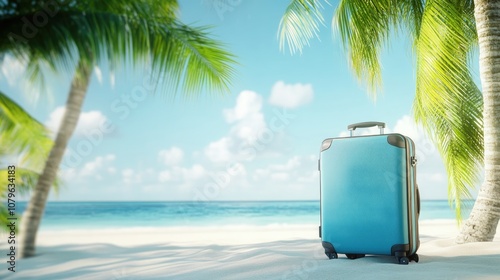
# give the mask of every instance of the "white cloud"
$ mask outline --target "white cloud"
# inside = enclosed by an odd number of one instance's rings
[[[210,161],[219,163],[223,162],[227,162],[231,160],[234,156],[232,150],[233,143],[231,138],[227,137],[224,137],[216,141],[212,142],[206,147],[204,151],[205,155]]]
[[[277,172],[279,173],[274,173],[270,175],[271,179],[274,181],[288,181],[286,180],[290,179],[290,174],[283,172]]]
[[[317,156],[312,155],[305,157],[293,156],[284,163],[282,164],[273,164],[266,167],[255,170],[253,175],[253,179],[258,182],[265,182],[270,180],[274,181],[287,182],[294,185],[296,182],[307,183],[312,183],[318,178],[317,174],[318,172],[316,168]]]
[[[61,175],[63,180],[70,181],[86,179],[87,178],[102,179],[104,173],[109,174],[115,174],[116,170],[111,164],[115,161],[116,157],[114,154],[110,154],[103,156],[98,156],[93,160],[85,163],[81,169],[75,168],[71,168],[61,169]]]
[[[240,93],[237,98],[235,107],[230,109],[223,110],[224,117],[228,123],[234,123],[230,131],[231,137],[241,140],[251,142],[256,140],[258,135],[267,127],[265,121],[262,111],[262,97],[255,92],[246,90]]]
[[[415,142],[416,151],[416,155],[418,160],[419,165],[424,165],[424,162],[429,161],[426,165],[431,164],[437,168],[441,169],[442,163],[439,153],[433,142],[427,137],[425,132],[423,128],[417,125],[414,121],[410,116],[405,115],[397,121],[393,131],[409,137]]]
[[[289,171],[300,166],[301,162],[300,161],[300,157],[296,156],[294,156],[285,163],[286,164],[281,165],[277,165],[271,166],[276,170],[280,170]]]
[[[180,164],[182,161],[184,156],[184,152],[180,148],[176,147],[173,147],[167,150],[161,150],[159,153],[159,159],[163,164],[172,166]]]
[[[112,154],[109,154],[105,156],[99,156],[94,159],[94,161],[88,162],[84,165],[82,170],[80,171],[80,175],[84,177],[87,176],[99,176],[98,173],[103,170],[110,170],[106,167],[108,167],[110,163],[114,161],[116,157]]]
[[[418,142],[423,139],[426,138],[424,130],[420,127],[416,125],[415,121],[414,121],[410,116],[406,115],[399,119],[396,123],[396,124],[394,128],[394,132],[410,137],[414,142]]]
[[[270,104],[275,105],[286,108],[295,108],[308,103],[313,99],[313,89],[311,84],[299,84],[301,83],[293,84],[286,84],[282,81],[277,81],[272,88],[271,95],[269,99]]]
[[[54,101],[52,87],[50,83],[46,83],[42,89],[38,83],[33,83],[29,82],[26,75],[27,63],[12,56],[7,54],[0,61],[0,81],[4,76],[7,83],[10,87],[17,88],[25,95],[25,99],[30,105],[35,105],[39,99],[41,93],[45,93],[44,95],[45,99],[51,103]],[[48,67],[46,63],[40,61],[41,72],[43,73]]]
[[[260,133],[264,131],[267,127],[264,118],[263,114],[259,112],[249,116],[246,118],[239,121],[231,130],[234,135],[241,140],[245,140],[249,142],[253,142],[256,141]]]
[[[253,179],[257,181],[258,180],[268,177],[270,175],[271,171],[270,169],[256,169],[253,173]]]
[[[189,156],[201,160],[188,167],[178,165],[180,161],[173,160],[170,165],[156,173],[156,183],[168,188],[174,188],[177,192],[191,191],[193,198],[201,193],[207,200],[220,199],[227,199],[233,197],[240,197],[253,188],[265,192],[285,189],[291,184],[295,189],[301,185],[305,188],[314,183],[314,178],[310,180],[312,172],[316,167],[316,157],[309,156],[305,158],[297,157],[292,157],[280,164],[276,164],[269,168],[258,168],[259,161],[251,162],[258,156],[265,156],[275,159],[283,155],[284,145],[281,145],[285,128],[295,116],[283,110],[278,111],[276,108],[268,123],[263,112],[263,97],[252,91],[246,90],[237,95],[234,106],[223,110],[222,114],[225,120],[230,126],[226,134],[210,142],[199,152],[194,152]],[[161,153],[160,160],[162,162],[173,157],[172,148],[167,152]]]
[[[90,112],[85,112],[80,115],[80,118],[77,127],[77,133],[80,134],[86,134],[91,131],[99,128],[103,123],[107,121],[106,115],[105,117],[104,114],[99,111],[88,111]]]
[[[233,162],[246,162],[254,160],[256,156],[263,156],[275,158],[281,156],[288,145],[283,145],[286,126],[290,124],[290,120],[295,117],[293,114],[287,113],[285,109],[279,111],[276,109],[267,121],[262,110],[263,105],[262,97],[253,91],[245,90],[240,93],[237,97],[235,107],[222,110],[225,119],[231,126],[228,133],[220,138],[211,142],[204,148],[203,152],[206,158],[213,163],[217,164],[221,164]]]
[[[53,111],[52,111],[49,117],[49,120],[45,122],[46,126],[50,129],[49,130],[56,134],[59,129],[60,124],[65,112],[65,107],[58,107]]]
[[[135,184],[136,185],[142,184],[154,181],[154,177],[155,173],[154,170],[150,169],[144,169],[146,170],[140,169],[141,170],[136,169],[126,168],[121,171],[122,178],[123,182],[127,185]]]
[[[12,56],[10,55],[5,55],[3,59],[3,62],[1,66],[1,72],[6,79],[9,86],[13,87],[18,85],[22,76],[24,73],[26,69],[26,64],[18,60]]]
[[[206,171],[204,167],[202,165],[196,164],[189,169],[185,170],[184,176],[193,179],[199,179],[206,175]]]
[[[231,109],[227,109],[223,110],[223,113],[227,122],[232,123],[236,121],[244,119],[255,114],[259,114],[261,112],[262,104],[262,97],[253,91],[245,90],[240,93],[237,98],[235,107]]]
[[[257,180],[264,178],[270,178],[274,180],[285,180],[290,178],[288,174],[293,173],[299,169],[301,165],[301,157],[295,156],[291,158],[284,164],[273,164],[264,169],[257,169],[254,173],[254,179]]]
[[[129,168],[122,170],[122,177],[125,184],[137,183],[140,182],[140,179],[134,171],[133,169]]]
[[[203,178],[207,175],[207,171],[202,165],[198,164],[194,164],[191,168],[177,167],[173,167],[162,171],[158,173],[158,182],[162,183],[177,181],[175,182],[181,182],[186,185]]]
[[[427,181],[432,182],[436,184],[445,184],[447,183],[447,179],[446,174],[444,174],[440,172],[420,172],[420,174],[421,176],[426,178]]]
[[[307,171],[302,173],[297,179],[298,182],[309,184],[318,185],[319,179],[319,173],[316,169],[308,172]],[[317,158],[313,161],[316,162]]]
[[[77,126],[74,133],[77,136],[82,136],[90,133],[97,130],[101,131],[100,130],[104,123],[108,121],[106,117],[102,112],[98,111],[81,112],[78,122]],[[62,106],[55,109],[49,116],[49,120],[45,122],[46,126],[55,134],[58,130],[62,119],[63,119],[65,111],[65,107]]]
[[[242,145],[251,145],[257,141],[262,133],[268,130],[262,110],[262,97],[253,91],[244,90],[238,95],[235,107],[223,110],[223,114],[226,121],[232,125],[227,135],[219,139],[208,144],[204,151],[205,156],[211,161],[215,163],[222,163],[237,159]]]
[[[172,171],[168,170],[163,170],[165,171],[161,171],[158,175],[158,181],[163,183],[164,182],[173,181],[174,179],[174,175],[173,177]]]

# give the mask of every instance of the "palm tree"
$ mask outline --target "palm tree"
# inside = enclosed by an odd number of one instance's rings
[[[45,127],[31,116],[15,102],[0,91],[0,162],[0,166],[8,168],[0,169],[0,197],[3,201],[7,201],[8,193],[13,193],[16,197],[11,198],[16,201],[19,194],[26,194],[31,190],[39,176],[39,172],[53,144]],[[0,221],[5,225],[12,221],[7,219],[12,215],[4,202],[0,206]],[[3,161],[1,159],[21,155],[19,162],[20,166],[13,162]],[[15,177],[9,180],[9,170],[8,166],[14,166]],[[10,229],[2,225],[2,231],[7,231]],[[9,184],[13,184],[15,188],[9,188]],[[12,211],[17,218],[17,212]],[[9,189],[14,191],[10,192]]]
[[[498,67],[500,60],[498,53],[500,53],[500,36],[496,31],[500,25],[500,0],[474,0],[474,14],[479,44],[479,66],[483,97],[484,161],[485,177],[474,206],[467,221],[463,226],[456,242],[461,243],[479,241],[489,241],[493,240],[500,217],[500,174],[497,170],[500,170],[500,107],[498,103],[500,99],[500,85],[496,82],[500,80],[500,71]]]
[[[58,72],[73,72],[65,113],[54,143],[22,219],[20,238],[21,257],[34,256],[36,236],[46,203],[50,188],[54,181],[65,149],[77,123],[94,65],[108,62],[113,70],[123,62],[134,66],[146,64],[150,61],[153,72],[153,82],[166,76],[166,81],[159,89],[168,94],[179,91],[197,95],[205,87],[219,91],[227,91],[229,80],[233,74],[234,57],[223,49],[220,43],[209,38],[206,28],[196,28],[184,25],[177,18],[178,5],[176,0],[143,0],[125,1],[121,0],[99,1],[86,1],[49,2],[41,1],[1,1],[0,6],[0,20],[2,27],[0,31],[0,53],[10,53],[27,63],[30,80],[44,85],[43,72],[48,69]]]
[[[463,198],[471,198],[470,190],[477,182],[483,165],[485,178],[469,217],[462,227],[456,242],[489,241],[493,239],[500,216],[500,140],[500,106],[496,105],[500,100],[500,84],[493,82],[500,78],[498,55],[500,46],[500,36],[495,32],[500,24],[500,1],[482,0],[381,0],[375,1],[353,0],[340,0],[333,19],[333,28],[339,32],[355,76],[367,84],[370,92],[375,96],[381,87],[380,54],[382,47],[393,33],[403,32],[410,38],[416,59],[417,79],[414,106],[414,117],[426,130],[437,147],[445,164],[448,176],[448,191],[450,203],[455,205],[457,218],[460,222]],[[292,0],[281,21],[279,34],[282,48],[287,42],[292,53],[297,50],[301,51],[309,39],[317,35],[318,27],[323,21],[321,14],[321,2],[317,0]],[[474,82],[470,64],[479,45],[482,93]]]

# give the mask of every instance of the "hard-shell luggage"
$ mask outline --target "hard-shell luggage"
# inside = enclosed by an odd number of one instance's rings
[[[399,264],[408,264],[411,260],[418,262],[417,250],[419,246],[418,221],[420,206],[420,201],[416,178],[416,168],[415,145],[410,138],[397,133],[383,134],[385,123],[375,122],[367,122],[348,125],[352,137],[327,138],[322,142],[318,166],[320,173],[320,225],[319,232],[326,255],[331,259],[337,259],[339,254],[344,254],[351,260],[370,254],[395,256]],[[355,128],[379,126],[381,135],[352,136]]]

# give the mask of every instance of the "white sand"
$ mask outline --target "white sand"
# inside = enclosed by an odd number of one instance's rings
[[[420,262],[407,265],[396,265],[394,257],[370,256],[360,259],[350,260],[341,255],[337,260],[327,260],[317,234],[317,226],[289,226],[210,228],[162,228],[138,229],[42,231],[38,238],[37,257],[17,261],[15,273],[8,272],[7,268],[4,241],[1,248],[3,258],[0,279],[223,279],[494,279],[500,279],[500,227],[495,242],[458,245],[452,240],[458,232],[454,221],[422,221],[420,225],[421,246],[419,250]]]

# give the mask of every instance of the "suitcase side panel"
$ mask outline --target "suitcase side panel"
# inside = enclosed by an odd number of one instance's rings
[[[332,140],[331,146],[320,153],[321,225],[321,232],[322,240],[333,244],[336,251],[340,253],[355,253],[382,254],[391,255],[391,246],[398,244],[408,244],[408,206],[406,185],[407,181],[406,149],[392,145],[387,142],[387,135],[378,136],[345,138],[337,138]]]
[[[407,145],[408,171],[409,174],[408,179],[409,206],[408,204],[409,212],[409,232],[410,242],[409,255],[415,254],[419,247],[419,227],[418,223],[419,217],[419,212],[420,198],[418,194],[418,186],[416,182],[416,150],[415,145],[411,138],[405,136]]]

